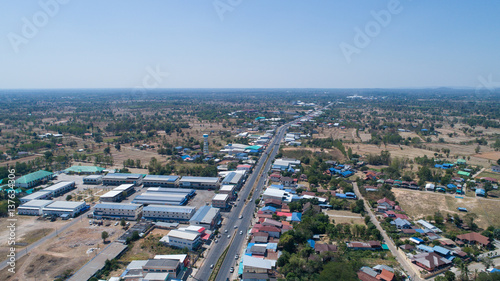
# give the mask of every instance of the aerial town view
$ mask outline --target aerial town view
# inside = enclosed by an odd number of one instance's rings
[[[500,281],[500,71],[499,2],[389,0],[385,1],[245,1],[241,0],[189,1],[96,1],[41,0],[37,1],[0,1],[0,10],[9,12],[0,19],[0,213],[0,281],[14,281],[370,281]]]

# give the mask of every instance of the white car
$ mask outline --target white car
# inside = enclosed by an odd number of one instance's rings
[[[223,231],[226,233],[229,231],[226,229]]]
[[[235,225],[234,228],[235,229],[239,226]]]
[[[239,231],[241,232],[238,234],[242,235],[243,233],[243,231]]]
[[[239,219],[242,219],[243,217],[243,215],[241,215],[240,214]]]
[[[230,238],[231,236],[232,235],[227,235],[227,238]]]

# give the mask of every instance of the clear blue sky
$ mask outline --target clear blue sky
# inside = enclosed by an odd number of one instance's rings
[[[500,82],[500,1],[425,0],[419,1],[400,0],[398,9],[392,9],[391,20],[374,26],[372,11],[388,10],[389,0],[370,1],[364,0],[335,1],[331,0],[306,1],[302,0],[192,0],[74,0],[58,5],[58,11],[48,15],[37,1],[0,0],[0,78],[0,89],[21,88],[129,88],[147,86],[166,88],[366,88],[429,87],[451,86],[456,87],[477,87],[481,76]],[[364,29],[372,27],[369,44],[361,45],[355,42],[356,28]],[[358,52],[351,55],[349,63],[340,46],[343,43],[356,47]],[[233,10],[217,13],[214,3],[235,3]],[[147,68],[157,68],[170,74],[151,78]],[[26,27],[32,24],[40,25],[34,33]],[[57,0],[42,0],[39,2],[53,2]]]

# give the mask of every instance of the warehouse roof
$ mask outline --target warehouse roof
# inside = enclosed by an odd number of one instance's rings
[[[197,221],[201,223],[211,223],[212,219],[216,216],[219,210],[218,208],[214,208],[210,206],[202,206],[195,214],[190,220],[190,222],[195,222]]]
[[[63,201],[54,201],[54,202],[46,206],[45,209],[51,208],[52,209],[73,209],[85,204],[85,202],[81,202]]]
[[[224,201],[228,199],[229,195],[227,194],[216,194],[213,198],[212,200],[219,200]]]
[[[169,212],[193,213],[196,209],[195,207],[183,206],[172,206],[158,205],[152,204],[154,205],[149,205],[143,208],[143,212],[148,211]]]
[[[28,202],[24,204],[18,207],[42,207],[47,205],[53,202],[53,200],[32,200]]]
[[[163,175],[145,175],[147,176],[143,179],[146,180],[160,180],[170,182],[174,182],[181,177],[177,176],[173,176]]]
[[[100,198],[113,198],[113,197],[121,195],[123,191],[119,190],[112,190],[100,196]]]
[[[233,185],[222,185],[219,190],[220,191],[225,191],[229,192],[234,190],[235,188],[235,186]]]
[[[26,183],[39,180],[45,178],[45,177],[53,175],[53,173],[51,172],[46,171],[42,170],[39,170],[39,171],[28,174],[21,177],[16,180],[16,184],[19,184]]]
[[[201,182],[212,183],[216,183],[220,180],[219,179],[218,177],[197,177],[187,176],[183,176],[180,181],[181,182]]]
[[[95,205],[95,208],[111,209],[122,210],[136,210],[136,209],[141,207],[143,205],[139,204],[133,204],[129,203],[125,204],[117,203],[100,203]]]
[[[105,170],[106,169],[96,166],[72,166],[72,167],[65,169],[64,172],[67,173],[73,172],[74,173],[99,173]]]
[[[20,199],[27,200],[31,200],[36,199],[42,196],[46,196],[48,194],[52,194],[50,193],[52,192],[48,191],[41,190],[23,197]]]
[[[104,178],[109,179],[115,178],[119,179],[128,178],[141,178],[145,175],[141,174],[138,174],[124,173],[110,173],[105,176],[104,177]]]
[[[122,184],[117,187],[112,190],[115,191],[123,191],[129,189],[129,188],[133,188],[134,185],[132,184]]]
[[[58,189],[66,187],[68,185],[76,183],[73,181],[62,181],[50,186],[43,189],[45,191],[51,191],[58,190]]]
[[[172,230],[166,235],[169,237],[174,237],[189,240],[194,240],[201,235],[198,233],[188,231]]]
[[[84,177],[84,179],[98,179],[104,177],[101,175],[91,175]]]
[[[157,192],[174,193],[189,194],[195,192],[195,190],[194,189],[178,188],[174,188],[156,187],[151,187],[147,189],[147,192]]]

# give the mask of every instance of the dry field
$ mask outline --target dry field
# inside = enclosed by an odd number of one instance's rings
[[[477,225],[482,228],[487,228],[489,225],[500,226],[500,212],[497,205],[500,204],[500,200],[482,199],[478,199],[474,197],[464,197],[464,199],[455,198],[455,195],[421,191],[415,191],[403,189],[392,189],[400,205],[411,218],[416,220],[431,215],[438,211],[446,215],[446,213],[464,215],[464,213],[457,210],[458,207],[466,207],[470,213],[474,213],[478,215],[476,222]]]
[[[115,240],[123,231],[120,226],[101,226],[97,227],[88,225],[88,221],[84,219],[80,219],[80,221],[67,230],[31,251],[28,256],[23,257],[17,265],[16,275],[11,275],[5,270],[1,271],[2,280],[17,280],[21,281],[42,280],[52,280],[68,271],[75,272],[89,260],[96,255],[95,251],[87,253],[90,248],[98,248],[102,249],[104,245],[101,236],[101,231],[107,231],[109,235],[108,241]]]
[[[373,144],[362,144],[358,143],[354,144],[344,143],[345,148],[351,147],[353,152],[361,155],[376,154],[380,154],[380,152],[385,150],[389,151],[392,157],[407,158],[412,159],[416,157],[421,157],[425,155],[429,157],[434,157],[434,152],[432,151],[411,147],[406,146],[394,145],[388,145],[386,146],[382,145],[379,147]]]
[[[346,141],[350,141],[354,139],[356,141],[361,141],[361,139],[356,136],[356,129],[353,128],[341,129],[337,127],[333,127],[329,128],[327,127],[323,127],[325,128],[318,128],[319,134],[314,136],[316,138],[327,138],[340,139],[344,142]],[[360,135],[361,137],[361,132]]]
[[[365,225],[364,220],[364,218],[359,214],[353,213],[349,211],[337,210],[327,210],[326,213],[329,217],[335,221],[335,224],[340,224],[344,223],[351,224],[358,224]]]
[[[287,151],[291,158],[292,157],[297,157],[293,155],[296,150],[297,152],[307,150],[307,151],[316,152],[321,152],[321,148],[299,147],[285,147],[284,149],[283,147],[284,155],[287,155]],[[344,160],[345,158],[343,154],[337,149],[336,148],[333,148],[329,149],[324,149],[322,152],[327,154],[332,155],[333,159],[338,160]]]

